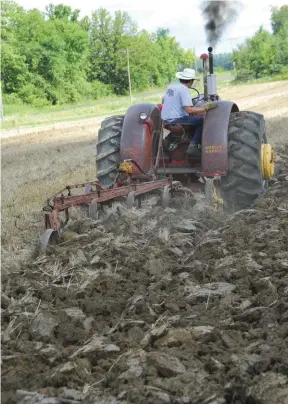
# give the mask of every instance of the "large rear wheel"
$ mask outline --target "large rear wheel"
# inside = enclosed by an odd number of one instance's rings
[[[237,210],[249,207],[258,196],[264,193],[269,179],[274,175],[274,165],[273,150],[270,145],[267,145],[267,140],[265,132],[265,121],[262,115],[252,112],[238,112],[230,114],[230,120],[228,130],[228,171],[227,176],[221,178],[221,188],[224,201],[229,210]],[[263,151],[270,153],[270,157],[266,158],[263,154]]]
[[[120,143],[124,116],[120,115],[116,116],[113,116],[106,119],[101,123],[101,127],[98,133],[98,139],[96,147],[96,157],[97,177],[100,184],[104,187],[108,188],[113,186],[115,180],[118,173],[118,169],[120,161]]]

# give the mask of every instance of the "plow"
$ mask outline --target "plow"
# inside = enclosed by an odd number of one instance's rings
[[[61,236],[62,229],[68,222],[70,218],[69,209],[75,206],[87,206],[88,216],[93,219],[97,219],[99,213],[105,204],[113,201],[125,199],[127,208],[130,209],[135,206],[141,207],[142,197],[154,191],[161,191],[162,195],[162,207],[169,207],[169,202],[175,193],[184,193],[189,195],[193,195],[193,191],[189,188],[185,187],[178,181],[173,181],[170,177],[165,179],[145,182],[138,184],[133,184],[117,187],[110,189],[103,188],[98,181],[90,182],[68,186],[50,199],[43,208],[45,219],[45,227],[46,231],[42,237],[41,244],[41,248],[46,248],[48,244],[52,245],[57,243]],[[72,195],[72,191],[80,188],[86,190],[86,194],[76,195]],[[63,211],[65,215],[65,221],[61,220],[60,215]]]
[[[268,181],[274,176],[274,148],[267,142],[264,117],[256,112],[241,111],[234,102],[221,100],[217,93],[216,78],[214,73],[212,48],[210,47],[207,54],[202,54],[204,91],[202,95],[195,89],[196,95],[192,100],[193,106],[207,106],[202,133],[201,158],[191,158],[186,151],[196,128],[190,125],[169,125],[161,119],[162,104],[143,103],[130,106],[124,116],[120,115],[109,117],[102,122],[96,147],[97,180],[68,186],[47,200],[43,208],[44,214],[45,232],[42,237],[41,247],[45,248],[51,244],[55,244],[61,239],[64,227],[69,220],[69,209],[75,206],[87,208],[90,217],[96,219],[104,206],[116,201],[124,202],[129,210],[135,206],[141,207],[141,200],[153,192],[160,192],[163,208],[168,207],[171,198],[176,194],[181,193],[193,198],[194,193],[202,190],[209,205],[220,206],[233,211],[249,207],[257,197],[264,193],[268,185]],[[217,108],[209,110],[210,102],[217,103]],[[66,217],[61,220],[62,213]]]

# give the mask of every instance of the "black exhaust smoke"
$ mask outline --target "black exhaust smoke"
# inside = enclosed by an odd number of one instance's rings
[[[240,11],[242,3],[238,1],[202,1],[201,6],[202,14],[204,18],[205,22],[205,30],[208,44],[214,47],[219,41],[228,25],[234,21],[237,17]]]

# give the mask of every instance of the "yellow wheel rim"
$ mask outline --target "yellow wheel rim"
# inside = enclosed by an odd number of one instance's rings
[[[129,162],[125,162],[125,161],[120,163],[119,168],[120,169],[122,173],[131,174],[133,173],[133,167],[131,163]]]
[[[274,175],[274,164],[275,166],[274,159],[275,161],[274,151],[273,147],[269,144],[262,144],[261,154],[262,170],[262,176],[264,180],[268,180],[272,178]]]

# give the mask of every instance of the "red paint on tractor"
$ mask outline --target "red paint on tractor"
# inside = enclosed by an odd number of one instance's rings
[[[149,120],[150,121],[146,122],[143,124],[146,130],[145,133],[145,167],[151,167],[151,163],[152,147],[152,135],[153,125],[151,121]]]
[[[218,108],[209,111],[206,116],[204,122],[202,134],[202,156],[201,161],[202,169],[200,175],[203,176],[213,176],[215,172],[223,175],[227,175],[228,165],[228,143],[227,134],[229,122],[231,112],[238,112],[238,107],[230,101],[218,101]]]
[[[137,104],[131,106],[127,111],[123,124],[120,148],[120,155],[121,161],[126,160],[134,160],[143,172],[147,173],[152,169],[153,163],[151,158],[152,154],[153,136],[161,128],[161,118],[159,109],[153,104]],[[146,113],[149,119],[141,122],[140,115],[141,113]]]

